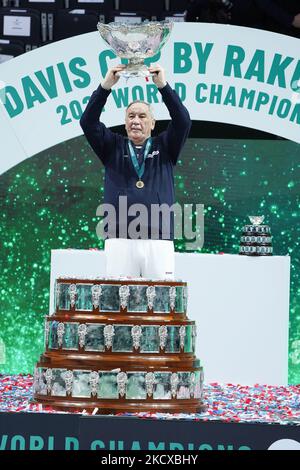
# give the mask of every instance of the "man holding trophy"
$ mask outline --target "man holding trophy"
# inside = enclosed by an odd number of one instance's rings
[[[167,107],[171,117],[167,130],[152,139],[151,134],[156,122],[149,104],[141,101],[133,102],[127,107],[125,121],[127,137],[111,132],[99,119],[100,115],[113,86],[117,83],[125,66],[119,65],[109,69],[102,83],[92,95],[80,122],[85,135],[92,148],[105,166],[105,180],[104,203],[113,205],[116,215],[116,223],[108,223],[106,235],[105,248],[107,263],[107,276],[120,277],[143,277],[155,279],[174,279],[174,214],[171,208],[175,201],[173,171],[182,148],[188,136],[191,124],[189,114],[176,93],[166,81],[164,69],[159,65],[153,65],[148,69],[162,96],[163,101]],[[134,209],[133,204],[142,205],[146,211],[140,211],[138,231],[134,230],[134,218],[130,208]]]
[[[166,81],[164,69],[158,64],[150,66],[147,70],[142,58],[151,57],[166,41],[171,29],[171,25],[151,24],[134,28],[111,23],[111,25],[98,25],[99,32],[106,42],[117,51],[120,57],[129,57],[129,66],[118,65],[109,69],[103,81],[92,95],[80,121],[81,126],[89,143],[105,167],[105,177],[104,200],[105,207],[113,208],[112,217],[108,218],[105,234],[105,249],[108,277],[141,277],[155,279],[174,279],[174,211],[171,207],[175,202],[173,170],[190,130],[191,124],[189,113],[180,100],[177,94]],[[120,75],[135,76],[152,75],[152,79],[159,91],[171,117],[167,130],[154,137],[150,136],[155,126],[155,120],[149,104],[143,101],[134,101],[127,107],[125,119],[127,138],[108,129],[99,119],[112,87],[119,81]],[[146,29],[145,42],[139,39]],[[133,51],[128,52],[129,43]],[[135,40],[136,29],[139,34]],[[127,40],[131,34],[131,41]]]

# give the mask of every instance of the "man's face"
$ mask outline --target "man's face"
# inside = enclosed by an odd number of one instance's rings
[[[153,130],[155,125],[155,121],[152,116],[149,108],[146,104],[142,103],[134,103],[126,110],[125,126],[127,133],[129,139],[136,145],[142,145],[145,141],[151,135],[151,131]]]

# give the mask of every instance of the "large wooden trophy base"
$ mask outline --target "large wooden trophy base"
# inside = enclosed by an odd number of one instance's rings
[[[156,413],[199,413],[205,409],[202,399],[203,383],[203,371],[199,361],[194,355],[196,330],[195,324],[186,317],[186,283],[166,281],[126,280],[111,280],[59,279],[56,281],[55,300],[56,310],[54,314],[46,317],[45,334],[46,349],[36,366],[34,385],[34,400],[42,405],[65,411],[87,411],[100,414],[135,413],[139,412]]]

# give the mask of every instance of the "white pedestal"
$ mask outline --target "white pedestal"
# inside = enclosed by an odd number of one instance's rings
[[[290,260],[289,256],[253,257],[234,255],[223,255],[176,253],[176,278],[184,280],[188,283],[188,316],[197,322],[198,336],[196,346],[196,354],[204,366],[206,382],[214,382],[252,385],[256,383],[275,385],[286,385],[288,374],[288,339]],[[85,250],[52,250],[51,259],[50,311],[53,314],[53,292],[55,278],[64,276],[91,277],[105,276],[105,259],[103,251]]]

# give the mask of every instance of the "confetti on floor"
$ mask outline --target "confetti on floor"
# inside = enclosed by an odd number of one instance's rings
[[[207,406],[207,410],[200,414],[189,414],[181,413],[177,414],[161,413],[118,413],[118,416],[130,416],[142,418],[161,419],[179,419],[203,421],[210,421],[215,420],[229,422],[283,424],[289,424],[300,425],[300,385],[294,386],[274,386],[264,385],[244,386],[238,385],[212,383],[204,386],[204,401]],[[31,402],[33,379],[32,375],[0,375],[0,412],[59,413],[50,407],[45,407]]]

